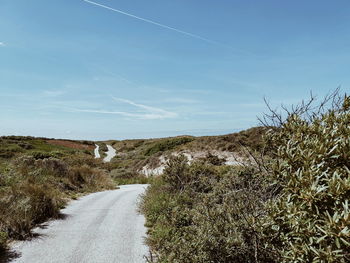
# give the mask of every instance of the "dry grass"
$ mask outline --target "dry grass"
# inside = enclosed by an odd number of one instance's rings
[[[116,185],[111,179],[108,172],[104,169],[101,161],[94,159],[91,155],[86,153],[85,147],[79,147],[83,150],[68,148],[68,145],[55,145],[48,143],[47,139],[30,138],[22,137],[1,137],[0,152],[9,152],[9,149],[22,149],[19,151],[14,151],[13,157],[0,158],[0,250],[5,248],[8,239],[22,239],[31,236],[31,229],[35,226],[45,221],[50,218],[54,218],[59,215],[59,211],[70,197],[74,197],[83,193],[93,192],[108,189],[115,189]],[[69,142],[70,146],[77,148],[76,145],[86,145],[80,142]]]
[[[92,151],[94,149],[94,145],[92,144],[85,144],[83,143],[66,140],[47,140],[47,143],[54,145],[64,146],[64,147],[81,150],[88,150]]]

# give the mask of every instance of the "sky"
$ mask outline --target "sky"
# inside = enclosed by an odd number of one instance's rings
[[[259,125],[257,117],[268,111],[264,103],[264,96],[274,108],[282,103],[289,106],[309,97],[310,90],[320,98],[340,86],[343,92],[350,92],[350,0],[327,1],[323,0],[239,0],[92,0],[0,0],[0,135],[24,135],[74,139],[89,139],[94,140],[161,137],[183,135],[212,135],[230,133]]]

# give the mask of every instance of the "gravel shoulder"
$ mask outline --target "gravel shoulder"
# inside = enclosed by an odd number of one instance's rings
[[[132,262],[137,263],[146,262],[143,256],[147,254],[148,249],[144,242],[144,238],[146,235],[145,221],[144,217],[137,212],[137,202],[139,197],[145,190],[148,185],[122,185],[119,190],[107,191],[91,194],[71,202],[66,208],[61,211],[63,219],[50,221],[35,229],[33,232],[39,236],[28,241],[15,242],[12,246],[13,250],[21,256],[10,262],[29,263],[57,263],[61,262],[70,263],[76,263],[80,262],[89,263],[109,263],[113,262],[120,263],[128,263]]]

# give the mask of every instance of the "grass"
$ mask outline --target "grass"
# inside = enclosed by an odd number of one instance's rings
[[[155,139],[141,139],[117,141],[108,141],[107,143],[112,145],[117,151],[117,156],[109,163],[105,165],[106,169],[111,172],[111,176],[115,179],[117,183],[133,182],[135,177],[140,182],[148,180],[140,172],[144,166],[148,165],[149,167],[154,168],[159,165],[159,157],[163,155],[168,156],[175,152],[186,151],[210,151],[214,150],[223,151],[231,151],[243,153],[246,147],[253,151],[256,151],[264,147],[262,138],[265,133],[266,129],[262,127],[256,127],[245,131],[221,136],[212,136],[198,137],[184,136]],[[208,154],[207,158],[209,162],[218,163],[222,163],[222,160]]]
[[[49,218],[54,218],[58,216],[60,210],[70,198],[74,198],[83,193],[88,193],[108,189],[115,189],[116,185],[110,177],[109,173],[104,169],[101,161],[93,158],[91,142],[70,141],[64,140],[54,143],[50,139],[26,137],[11,136],[9,137],[0,137],[0,153],[2,153],[0,160],[0,249],[4,250],[9,239],[23,239],[31,236],[31,229]]]
[[[118,185],[140,183],[144,184],[152,182],[157,179],[140,174],[140,170],[146,165],[153,167],[159,166],[159,157],[183,150],[216,150],[239,149],[241,144],[246,144],[253,148],[259,145],[262,133],[260,127],[245,132],[224,136],[200,137],[183,136],[170,138],[97,142],[100,147],[101,159],[95,160],[93,154],[95,142],[85,141],[60,140],[41,138],[14,136],[0,137],[0,248],[6,247],[7,239],[22,239],[31,235],[31,229],[36,225],[52,217],[56,217],[69,198],[75,198],[81,194],[107,189],[114,188]],[[112,145],[117,151],[117,156],[109,163],[103,163],[102,160],[107,150],[106,144]],[[208,163],[221,164],[222,160],[209,155]]]

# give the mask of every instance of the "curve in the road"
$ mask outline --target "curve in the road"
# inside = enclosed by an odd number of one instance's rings
[[[108,151],[106,153],[106,157],[102,160],[105,162],[110,162],[112,159],[113,158],[116,156],[116,151],[111,145],[107,145]]]
[[[100,192],[88,195],[70,203],[62,212],[65,217],[63,220],[54,220],[47,223],[45,227],[37,228],[33,231],[40,236],[32,240],[17,242],[13,245],[13,250],[22,256],[11,262],[24,263],[91,263],[138,263],[145,262],[144,255],[146,255],[148,250],[144,242],[144,238],[146,234],[145,221],[144,217],[137,212],[137,201],[139,196],[145,191],[146,185],[126,185],[117,190]]]
[[[95,144],[96,148],[94,150],[95,158],[97,159],[101,157],[99,151],[99,145]]]

